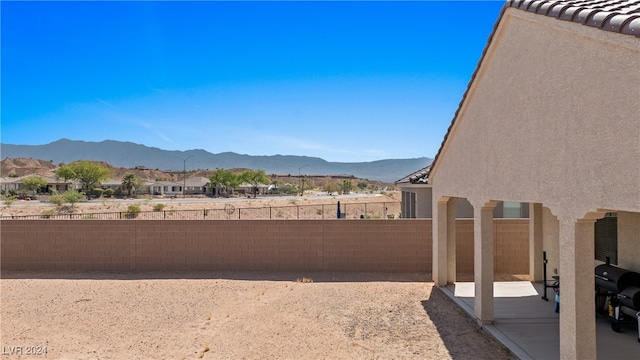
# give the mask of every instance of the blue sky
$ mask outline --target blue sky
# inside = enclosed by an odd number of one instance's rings
[[[168,150],[203,149],[213,153],[229,151],[254,155],[303,155],[320,157],[329,161],[352,162],[435,156],[501,9],[502,1],[348,2],[11,2],[1,2],[1,139],[2,143],[40,145],[63,138],[88,141],[116,140],[133,142]]]

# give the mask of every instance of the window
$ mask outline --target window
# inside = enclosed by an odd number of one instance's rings
[[[504,201],[503,204],[503,217],[506,218],[521,218],[521,204],[520,202],[508,201]]]
[[[611,265],[617,265],[617,213],[607,213],[604,218],[597,220],[594,225],[595,227],[594,231],[595,247],[595,259],[601,261],[606,262],[606,258],[609,257]]]

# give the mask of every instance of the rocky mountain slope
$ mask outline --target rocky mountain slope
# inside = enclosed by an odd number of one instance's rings
[[[158,170],[180,172],[185,168],[189,170],[205,169],[212,170],[218,168],[229,169],[234,168],[263,169],[269,174],[281,174],[352,175],[358,178],[382,181],[390,183],[430,164],[432,159],[426,157],[410,159],[389,159],[370,162],[345,163],[339,162],[331,162],[315,157],[286,155],[256,156],[227,152],[215,154],[199,149],[184,151],[169,151],[133,143],[108,140],[100,142],[90,142],[62,139],[45,145],[22,145],[0,144],[0,153],[3,158],[29,158],[50,161],[54,164],[67,163],[77,160],[103,161],[116,167],[129,168],[139,167]]]

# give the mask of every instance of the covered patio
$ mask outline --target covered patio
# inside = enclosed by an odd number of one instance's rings
[[[637,91],[640,87],[640,24],[639,1],[621,1],[612,7],[605,1],[525,1],[507,1],[502,11],[428,174],[433,196],[433,281],[444,290],[457,283],[455,206],[458,201],[467,201],[473,206],[474,248],[474,296],[457,296],[468,307],[479,325],[492,331],[497,329],[513,341],[522,340],[524,350],[543,349],[549,353],[529,355],[534,358],[584,359],[607,358],[611,353],[621,359],[622,346],[611,347],[622,335],[603,330],[596,313],[594,268],[605,261],[598,247],[597,222],[609,217],[617,219],[606,242],[611,252],[612,265],[640,273],[640,104]],[[534,282],[549,281],[554,274],[560,277],[562,298],[560,315],[553,313],[553,305],[538,300],[539,293],[509,299],[499,295],[494,276],[495,263],[510,254],[496,252],[493,213],[497,204],[504,201],[529,203],[529,278]],[[631,358],[638,359],[640,345],[631,338]],[[543,276],[543,253],[549,254],[547,276]],[[530,297],[535,303],[516,303]]]
[[[524,360],[533,359],[541,359],[550,360],[559,359],[560,342],[559,337],[559,314],[555,312],[554,292],[547,288],[547,294],[549,301],[542,300],[543,288],[542,283],[533,283],[526,281],[494,282],[495,311],[493,324],[485,325],[484,329],[512,351],[515,355]],[[637,359],[640,355],[640,345],[637,341],[638,333],[634,327],[623,327],[620,333],[612,332],[610,320],[602,316],[596,316],[596,335],[597,359]],[[470,315],[474,317],[474,282],[456,282],[440,289]]]

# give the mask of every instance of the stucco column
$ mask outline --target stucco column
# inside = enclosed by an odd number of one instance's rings
[[[529,206],[529,274],[532,282],[540,282],[547,279],[543,279],[543,245],[542,204],[538,203],[530,203]]]
[[[479,325],[492,323],[494,314],[493,284],[494,276],[494,248],[493,225],[493,210],[495,206],[477,206],[474,203],[474,271],[475,291],[474,306],[476,318]]]
[[[560,359],[596,359],[596,342],[594,284],[594,219],[573,221],[563,218],[560,222],[560,318]]]
[[[454,284],[456,280],[456,275],[457,271],[456,266],[456,234],[455,211],[455,198],[450,198],[447,203],[446,217],[447,241],[447,284]]]
[[[448,243],[448,225],[449,221],[448,216],[448,199],[441,199],[436,202],[432,225],[433,233],[433,271],[433,279],[436,286],[446,286],[448,278],[448,263],[447,265],[448,255],[447,247]]]

